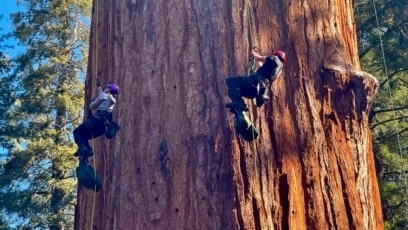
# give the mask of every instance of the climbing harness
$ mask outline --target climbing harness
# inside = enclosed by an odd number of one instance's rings
[[[116,136],[117,132],[120,130],[120,126],[115,122],[112,120],[106,119],[105,117],[105,123],[104,121],[105,129],[105,137],[108,139],[110,139]]]
[[[394,102],[394,99],[392,95],[389,76],[387,67],[386,62],[384,48],[382,39],[380,31],[380,28],[378,16],[376,5],[376,1],[374,0],[372,1],[375,14],[376,21],[378,34],[382,56],[385,74],[387,79],[387,84],[389,96],[393,113],[393,119],[395,122],[395,127],[397,139],[399,150],[399,154],[401,161],[401,173],[403,177],[405,190],[402,191],[404,197],[408,196],[408,186],[407,175],[404,164],[403,160],[402,147],[401,148],[400,133],[398,127],[398,121],[396,118],[396,114]],[[406,202],[405,212],[408,213],[408,202]]]
[[[251,84],[255,89],[256,87],[257,92],[257,96],[262,95],[265,91],[267,87],[269,87],[270,84],[268,79],[265,79],[264,77],[257,73],[255,73],[250,76],[251,78]]]

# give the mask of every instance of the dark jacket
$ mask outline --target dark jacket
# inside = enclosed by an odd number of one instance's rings
[[[270,84],[272,84],[281,74],[283,66],[283,64],[279,58],[278,56],[272,55],[274,56],[269,56],[266,58],[266,62],[257,70],[256,74],[258,74],[260,75],[269,81]]]

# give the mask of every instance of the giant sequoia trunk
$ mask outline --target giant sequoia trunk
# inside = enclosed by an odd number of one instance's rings
[[[87,99],[91,98],[95,76],[99,75],[104,82],[111,81],[117,82],[121,89],[114,115],[122,129],[112,141],[101,138],[94,141],[96,167],[103,180],[103,187],[93,202],[94,192],[79,187],[76,229],[98,229],[368,229],[383,229],[382,217],[367,118],[377,87],[377,81],[368,74],[359,71],[355,31],[351,0],[317,1],[250,0],[244,1],[221,1],[217,0],[195,1],[172,0],[168,1],[138,0],[116,1],[94,0],[89,69],[87,79]],[[271,99],[260,109],[250,105],[250,112],[261,135],[256,141],[248,143],[235,133],[231,115],[223,105],[228,102],[225,78],[234,75],[246,75],[249,52],[253,46],[262,54],[270,54],[273,48],[283,49],[288,57],[282,77],[273,83]]]

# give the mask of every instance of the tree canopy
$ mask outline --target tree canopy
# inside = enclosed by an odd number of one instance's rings
[[[59,229],[63,227],[72,228],[76,193],[76,182],[74,174],[74,169],[77,161],[73,154],[75,150],[71,134],[72,128],[82,121],[83,91],[83,78],[86,65],[90,9],[90,0],[66,0],[50,1],[36,0],[32,1],[24,0],[19,2],[24,5],[26,11],[13,13],[11,16],[14,28],[12,35],[17,40],[19,45],[25,47],[25,52],[12,59],[10,68],[3,71],[0,79],[2,86],[1,102],[3,102],[0,133],[3,150],[1,161],[0,188],[0,198],[2,217],[7,219],[9,226],[15,226],[19,228],[42,229]]]

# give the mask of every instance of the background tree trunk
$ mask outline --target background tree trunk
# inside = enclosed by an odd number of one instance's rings
[[[93,192],[79,187],[76,229],[89,229],[93,217],[93,229],[383,229],[382,217],[367,118],[371,104],[377,90],[377,82],[371,75],[359,71],[359,66],[351,0],[317,1],[190,1],[151,1],[143,0],[113,1],[95,0],[86,99],[91,98],[95,76],[100,75],[102,80],[118,82],[121,89],[114,117],[119,121],[121,129],[116,138],[109,141],[101,137],[94,141],[97,170],[103,179],[103,189],[96,194],[95,211],[92,214]],[[228,101],[224,79],[228,76],[247,74],[248,55],[253,45],[262,54],[271,54],[273,48],[284,50],[289,57],[282,77],[273,84],[271,100],[261,109],[251,106],[250,113],[261,134],[257,141],[249,143],[238,137],[233,128],[232,116],[224,106]]]

